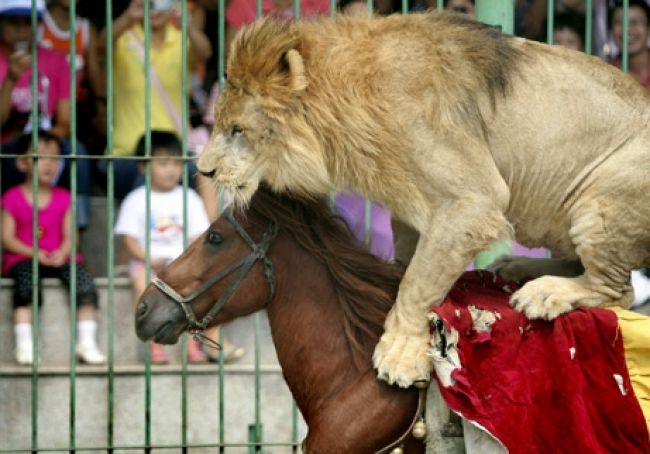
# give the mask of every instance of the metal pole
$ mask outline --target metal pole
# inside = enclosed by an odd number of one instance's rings
[[[514,30],[514,0],[476,0],[476,10],[477,20],[492,25],[501,27],[501,31],[506,34],[513,34]],[[512,246],[509,241],[497,242],[490,250],[478,254],[475,259],[474,264],[476,268],[484,268],[501,255],[512,253]]]

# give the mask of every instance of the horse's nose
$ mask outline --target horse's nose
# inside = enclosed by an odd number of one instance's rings
[[[199,173],[200,173],[204,176],[210,178],[214,177],[215,173],[216,173],[216,169],[214,169],[210,171],[200,171],[199,169]]]
[[[147,317],[147,316],[149,312],[150,306],[145,299],[142,299],[138,304],[136,308],[136,320],[142,320]]]

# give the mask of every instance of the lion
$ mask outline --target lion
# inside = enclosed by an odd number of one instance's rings
[[[496,267],[510,276],[551,272],[527,283],[511,297],[511,303],[528,317],[550,319],[575,308],[630,304],[633,295],[628,276],[631,269],[650,264],[650,127],[650,96],[635,80],[596,58],[566,49],[503,35],[498,30],[453,13],[433,12],[377,18],[337,18],[295,23],[263,18],[240,31],[233,41],[227,65],[227,81],[216,106],[216,122],[209,143],[198,160],[198,170],[234,195],[237,206],[245,206],[262,180],[276,190],[311,197],[349,188],[386,205],[395,216],[420,234],[373,358],[379,377],[402,387],[430,377],[428,311],[440,302],[475,255],[500,239],[514,239],[530,247],[547,247],[564,257],[536,267],[526,263],[519,274],[517,260],[505,259]]]

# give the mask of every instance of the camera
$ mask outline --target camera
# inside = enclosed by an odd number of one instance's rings
[[[151,0],[150,2],[151,12],[167,12],[173,10],[176,4],[175,0]]]
[[[18,52],[21,51],[27,53],[31,52],[30,51],[29,41],[16,41],[13,46],[14,52]]]

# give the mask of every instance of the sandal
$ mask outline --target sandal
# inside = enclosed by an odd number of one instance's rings
[[[237,361],[243,357],[246,353],[246,349],[243,347],[238,347],[233,344],[227,343],[223,349],[223,358],[224,364],[231,363]],[[205,353],[209,361],[215,363],[219,363],[220,354],[217,350],[214,353],[205,351]]]
[[[166,364],[169,362],[168,356],[163,346],[155,343],[150,343],[150,350],[151,354],[150,356],[151,360],[151,364],[157,365]]]

